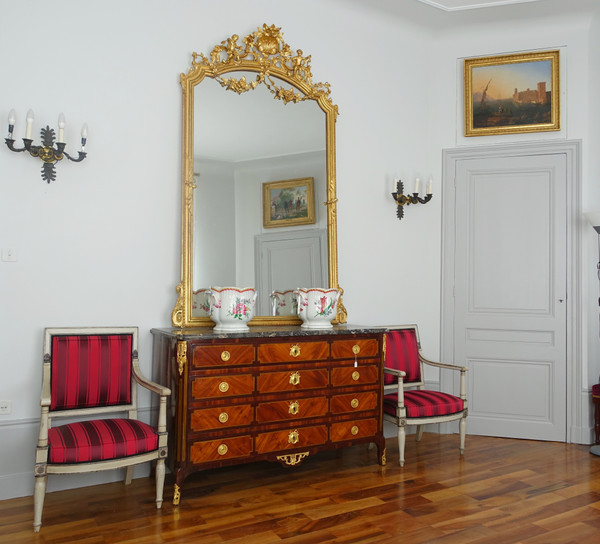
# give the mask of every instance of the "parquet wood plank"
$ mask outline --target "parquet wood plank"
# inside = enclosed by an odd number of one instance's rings
[[[32,497],[0,501],[0,541],[12,544],[59,544],[76,542],[86,544],[179,544],[183,543],[220,544],[224,543],[257,544],[375,543],[388,544],[548,544],[600,542],[600,458],[590,455],[587,446],[468,436],[466,454],[460,458],[456,446],[457,436],[425,434],[421,442],[407,441],[405,468],[398,467],[396,439],[388,440],[388,466],[378,467],[375,453],[364,445],[333,452],[323,452],[292,469],[266,463],[235,466],[192,474],[186,481],[185,495],[179,507],[171,504],[172,477],[168,474],[163,508],[157,511],[154,504],[154,481],[150,478],[136,480],[128,487],[119,482],[47,494],[41,532],[35,536],[32,530]]]

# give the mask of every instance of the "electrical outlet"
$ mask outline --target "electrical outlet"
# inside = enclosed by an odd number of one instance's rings
[[[11,413],[12,411],[12,401],[10,400],[0,400],[0,415],[6,415]]]
[[[7,262],[16,262],[17,260],[17,250],[14,248],[2,248],[1,255],[1,257],[2,261]]]

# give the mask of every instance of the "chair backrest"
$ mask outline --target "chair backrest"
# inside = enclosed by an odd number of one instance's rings
[[[51,411],[57,411],[127,405],[132,406],[132,365],[133,354],[137,351],[137,328],[91,328],[81,329],[64,328],[60,329],[46,329],[45,333],[44,352],[50,364],[50,379]]]
[[[421,382],[421,365],[419,357],[420,344],[416,325],[390,330],[386,333],[385,348],[385,367],[406,372],[406,377],[402,380],[406,383]],[[386,374],[384,380],[385,384],[395,383],[398,380],[392,375]]]

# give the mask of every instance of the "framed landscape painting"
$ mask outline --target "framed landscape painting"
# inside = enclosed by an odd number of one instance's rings
[[[559,50],[467,59],[464,61],[465,117],[465,136],[472,136],[550,131],[560,130]]]
[[[315,223],[314,178],[308,177],[295,179],[263,183],[263,226],[267,228],[302,225]]]

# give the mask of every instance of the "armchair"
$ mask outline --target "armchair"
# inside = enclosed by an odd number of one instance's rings
[[[424,425],[459,420],[460,454],[464,454],[465,444],[467,407],[465,374],[468,368],[430,361],[422,357],[417,325],[409,325],[389,330],[385,336],[384,391],[383,410],[384,420],[393,422],[398,428],[399,464],[404,466],[405,427],[409,425],[417,425],[416,440],[421,440]],[[428,365],[460,372],[460,397],[446,393],[425,389],[424,380],[424,365]]]
[[[167,451],[166,406],[169,389],[145,379],[140,372],[137,349],[138,327],[112,328],[45,328],[40,428],[36,450],[34,498],[34,531],[39,533],[48,474],[82,473],[126,467],[125,484],[131,483],[134,465],[156,460],[156,506],[161,509]],[[160,396],[158,423],[156,428],[137,419],[137,383]],[[53,427],[54,420],[67,417],[77,421]]]

